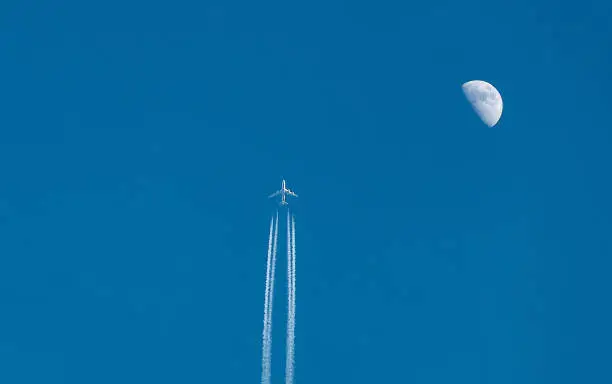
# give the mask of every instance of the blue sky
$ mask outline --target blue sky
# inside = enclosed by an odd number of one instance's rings
[[[292,4],[285,2],[82,2],[3,1],[0,9],[0,379],[4,383],[242,383],[259,381],[267,230],[276,206],[265,198],[284,178],[301,197],[293,205],[296,216],[297,279],[296,382],[325,383],[559,383],[610,382],[611,313],[609,308],[611,255],[610,111],[612,3],[606,1],[568,2],[538,1],[389,2],[327,1]],[[493,130],[480,122],[461,93],[461,83],[475,78],[492,82],[504,96],[504,115]],[[279,273],[274,332],[273,383],[283,382],[284,273]]]

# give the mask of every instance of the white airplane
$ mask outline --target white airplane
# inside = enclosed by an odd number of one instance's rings
[[[271,198],[280,195],[282,196],[280,204],[283,205],[288,205],[287,201],[286,200],[286,196],[298,197],[299,196],[286,187],[286,183],[284,179],[283,178],[281,186],[281,189],[275,192],[268,197]]]

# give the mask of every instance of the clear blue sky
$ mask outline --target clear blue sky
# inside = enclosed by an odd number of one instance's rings
[[[3,1],[0,12],[0,383],[259,383],[267,231],[274,204],[265,198],[285,178],[300,197],[296,203],[297,280],[296,383],[611,383],[610,278],[612,247],[611,165],[612,1],[530,1],[340,2],[167,1],[64,1]],[[475,78],[491,82],[501,91],[506,105],[499,125],[491,130],[480,122],[461,93],[461,83]],[[275,307],[273,384],[282,383],[285,306],[280,295]],[[284,259],[280,259],[278,293],[284,292]]]

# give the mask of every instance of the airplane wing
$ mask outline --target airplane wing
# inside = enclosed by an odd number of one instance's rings
[[[298,195],[292,191],[291,190],[287,190],[287,194],[288,194],[294,197],[298,197]]]
[[[271,198],[276,196],[280,194],[281,191],[277,191],[272,194],[267,197],[270,198]]]

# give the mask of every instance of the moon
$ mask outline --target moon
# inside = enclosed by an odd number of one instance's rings
[[[488,127],[492,127],[496,125],[501,117],[503,108],[503,103],[501,95],[493,85],[481,80],[473,80],[467,82],[462,85],[462,89],[465,96],[468,100],[479,117]]]

